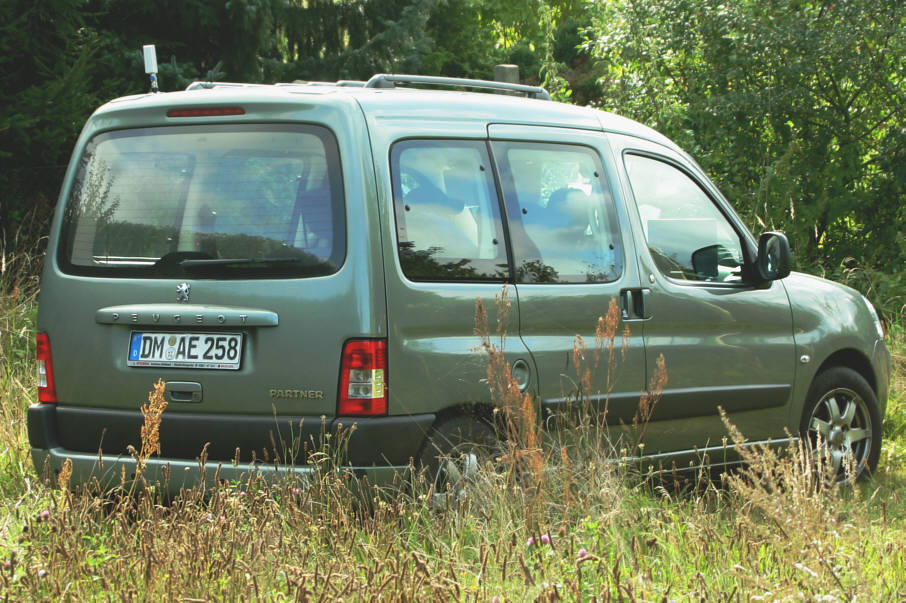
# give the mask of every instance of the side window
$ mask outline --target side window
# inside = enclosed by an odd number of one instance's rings
[[[404,275],[414,280],[505,280],[508,276],[508,267],[501,222],[499,204],[486,145],[483,141],[409,140],[395,144],[391,151],[391,171],[400,260]]]
[[[691,177],[671,164],[648,157],[629,154],[625,156],[625,163],[641,219],[648,246],[657,267],[664,275],[674,279],[711,282],[739,282],[744,258],[739,235],[709,197]]]
[[[598,155],[593,149],[579,145],[515,142],[494,142],[493,149],[499,165],[515,259],[517,283],[579,283],[612,282],[619,278],[623,270],[623,253],[613,201]]]

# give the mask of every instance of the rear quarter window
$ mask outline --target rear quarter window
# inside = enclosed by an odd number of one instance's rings
[[[344,261],[346,250],[344,201],[338,151],[333,135],[323,127],[300,125],[236,125],[153,128],[111,132],[96,136],[83,152],[64,216],[60,262],[65,272],[111,276],[173,277],[182,275],[229,277],[301,277],[335,273]]]
[[[481,141],[433,140],[407,140],[395,144],[391,152],[391,166],[400,263],[404,273],[410,280],[437,281],[455,280],[476,281],[499,281],[508,278],[509,272],[498,198],[486,144]]]

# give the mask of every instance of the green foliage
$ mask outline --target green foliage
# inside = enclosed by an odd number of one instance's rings
[[[275,2],[269,36],[276,41],[274,50],[264,58],[264,77],[267,81],[366,79],[375,73],[385,71],[419,71],[424,57],[432,50],[433,41],[426,28],[433,6],[441,4],[434,0],[409,0],[405,2],[386,0],[311,1],[289,0],[285,2]]]
[[[509,59],[504,50],[498,46],[494,23],[487,15],[485,3],[475,0],[446,0],[435,3],[426,25],[429,35],[433,41],[433,45],[429,52],[423,57],[422,66],[424,73],[457,77],[488,77],[494,65]]]
[[[777,228],[787,231],[797,252],[799,265],[813,270],[824,265],[835,277],[855,262],[886,273],[900,271],[906,259],[902,227],[906,202],[906,136],[904,132],[906,85],[902,60],[906,49],[906,5],[896,0],[816,2],[781,0],[726,2],[715,0],[628,0],[590,5],[594,20],[585,45],[596,56],[604,93],[596,103],[652,125],[684,146],[702,163],[754,230]]]
[[[78,0],[55,0],[47,2],[8,1],[0,4],[0,108],[0,199],[0,235],[11,235],[29,212],[31,206],[39,203],[45,216],[49,213],[72,143],[85,117],[94,107],[96,100],[89,92],[86,77],[93,52],[83,44],[81,33],[82,17]]]

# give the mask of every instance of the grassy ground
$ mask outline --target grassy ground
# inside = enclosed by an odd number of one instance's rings
[[[549,438],[540,448],[524,447],[507,471],[483,471],[466,497],[441,509],[433,508],[427,483],[399,495],[370,489],[364,504],[342,476],[326,470],[308,489],[239,484],[202,498],[194,494],[164,506],[148,495],[95,497],[84,493],[50,489],[38,479],[28,460],[24,424],[25,410],[35,397],[34,354],[35,282],[6,283],[0,302],[0,596],[11,599],[268,600],[404,599],[409,600],[761,600],[903,600],[906,596],[906,351],[902,329],[890,334],[896,365],[881,464],[873,478],[852,489],[817,488],[814,473],[801,470],[794,457],[779,461],[766,454],[754,457],[750,469],[712,484],[688,483],[678,491],[672,483],[644,481],[607,462],[606,446],[588,423],[570,442]]]

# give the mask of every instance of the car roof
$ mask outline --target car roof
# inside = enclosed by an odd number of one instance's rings
[[[424,121],[436,118],[445,120],[452,116],[462,121],[575,128],[624,134],[656,142],[682,153],[681,149],[666,137],[648,126],[616,114],[590,107],[581,107],[555,101],[527,98],[510,94],[398,87],[392,88],[367,88],[357,84],[306,82],[271,84],[217,83],[194,83],[185,91],[135,95],[113,99],[95,111],[95,117],[140,109],[196,107],[215,105],[248,104],[252,106],[285,105],[288,109],[297,104],[357,104],[366,115],[387,119]]]

